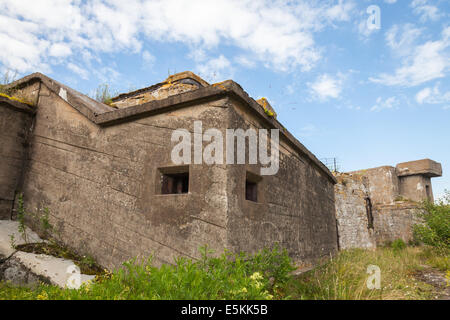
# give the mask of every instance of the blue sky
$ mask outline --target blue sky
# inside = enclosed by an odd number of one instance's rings
[[[0,71],[16,70],[19,77],[35,71],[40,71],[84,93],[92,93],[99,84],[108,83],[120,93],[161,82],[170,74],[190,69],[212,83],[233,78],[254,98],[266,97],[278,113],[278,118],[300,141],[320,158],[337,157],[343,170],[348,171],[425,158],[442,162],[444,176],[433,180],[434,193],[438,196],[450,187],[450,0],[296,1],[201,1],[167,0],[163,1],[115,0],[74,1],[66,0],[0,0]],[[380,8],[380,29],[368,28],[367,20],[371,17],[366,8],[374,4]]]

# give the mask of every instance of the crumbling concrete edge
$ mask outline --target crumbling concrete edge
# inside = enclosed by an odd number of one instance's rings
[[[6,257],[0,259],[0,269],[6,269],[1,267],[10,260],[15,260],[26,271],[45,283],[56,285],[62,288],[65,288],[67,284],[67,280],[71,274],[68,274],[68,267],[75,266],[75,263],[71,260],[54,257],[49,255],[29,253],[11,248],[10,244],[5,243],[11,234],[17,237],[16,245],[25,244],[24,240],[17,236],[18,234],[17,228],[18,222],[7,220],[0,220],[0,241],[0,256]],[[26,230],[27,235],[31,241],[30,243],[36,243],[45,242],[34,232],[28,228]],[[92,280],[96,277],[79,273],[81,284]],[[76,270],[76,268],[72,268],[71,270]]]
[[[1,96],[0,97],[0,105],[5,105],[21,112],[27,113],[32,115],[36,113],[36,109],[24,103],[9,99],[5,97]]]
[[[6,86],[7,89],[11,89],[26,86],[29,82],[40,81],[43,83],[51,90],[75,109],[85,116],[92,122],[100,126],[110,126],[121,123],[144,117],[163,113],[192,105],[201,101],[209,101],[226,97],[237,100],[245,104],[271,128],[280,130],[280,136],[285,138],[293,148],[310,160],[310,162],[326,175],[326,176],[333,184],[337,183],[336,179],[325,165],[319,160],[285,128],[273,117],[266,114],[261,106],[243,90],[241,86],[232,80],[228,80],[187,92],[174,95],[164,99],[152,101],[139,105],[121,109],[116,109],[88,97],[40,73],[33,73]]]

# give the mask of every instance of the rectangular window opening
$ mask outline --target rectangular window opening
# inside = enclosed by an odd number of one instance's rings
[[[365,200],[366,207],[366,211],[368,223],[368,229],[374,229],[374,221],[372,209],[372,205],[370,197],[366,197]]]
[[[172,170],[161,170],[161,194],[184,194],[189,192],[189,172],[188,168],[172,168]],[[178,172],[172,172],[176,170]]]
[[[253,182],[247,180],[246,183],[246,190],[245,194],[246,196],[246,200],[257,202],[257,184]]]
[[[257,202],[258,202],[258,184],[261,179],[262,178],[258,176],[249,172],[248,171],[246,175],[245,190],[245,199],[250,201]]]

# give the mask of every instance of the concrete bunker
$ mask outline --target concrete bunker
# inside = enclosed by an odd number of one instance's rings
[[[133,257],[153,255],[155,263],[171,263],[175,257],[183,256],[195,259],[199,257],[198,247],[206,244],[218,253],[224,250],[253,252],[276,243],[287,249],[292,259],[310,264],[337,251],[337,239],[334,198],[335,178],[325,166],[278,122],[275,111],[266,100],[256,102],[236,83],[230,80],[211,85],[189,71],[171,76],[158,84],[113,98],[111,105],[100,103],[40,73],[32,74],[9,85],[7,89],[33,97],[33,107],[5,98],[0,101],[0,132],[4,146],[0,151],[0,166],[2,219],[15,219],[15,195],[22,192],[26,210],[33,210],[45,206],[50,211],[50,221],[57,229],[60,240],[80,253],[92,255],[101,265],[112,268]],[[194,133],[194,121],[201,121],[205,129],[216,128],[225,136],[227,129],[279,129],[279,170],[275,175],[260,176],[260,164],[191,164],[184,166],[173,163],[170,156],[174,144],[170,139],[173,131],[181,127]]]
[[[419,221],[417,215],[420,202],[425,200],[434,201],[431,184],[431,178],[442,176],[442,170],[441,163],[428,159],[399,163],[394,167],[386,166],[345,173],[335,173],[338,183],[335,187],[336,197],[336,216],[338,221],[340,248],[346,248],[363,247],[372,248],[400,238],[406,242],[412,240],[412,226]],[[365,201],[365,207],[361,204]]]

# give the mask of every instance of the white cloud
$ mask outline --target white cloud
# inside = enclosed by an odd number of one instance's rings
[[[374,28],[368,28],[367,23],[367,17],[365,17],[359,22],[358,27],[358,32],[360,36],[361,39],[362,37],[362,40],[366,40],[374,33],[378,31],[378,29]]]
[[[338,4],[335,5],[330,7],[326,10],[326,15],[330,20],[335,21],[349,21],[350,19],[350,14],[352,11],[354,6],[353,2],[344,2],[343,0],[339,0]]]
[[[253,68],[256,66],[256,62],[249,57],[242,55],[235,57],[235,61],[239,64],[247,68]]]
[[[72,52],[71,48],[67,45],[63,43],[56,43],[52,45],[49,50],[49,55],[53,57],[66,57],[72,54]]]
[[[433,5],[429,4],[429,0],[416,0],[412,1],[411,6],[412,7],[415,14],[420,16],[420,21],[423,22],[427,22],[428,20],[435,21],[439,20],[443,15],[437,7]]]
[[[274,69],[288,71],[298,68],[309,71],[321,58],[320,51],[315,43],[314,32],[341,21],[348,21],[354,6],[352,0],[340,0],[336,3],[313,2],[304,0],[294,2],[238,0],[220,0],[216,1],[202,0],[130,0],[126,1],[114,0],[95,0],[91,1],[71,0],[24,0],[18,1],[0,0],[0,63],[23,72],[38,70],[50,70],[50,56],[63,56],[75,60],[89,57],[93,58],[100,53],[125,51],[140,53],[144,42],[148,40],[168,42],[177,42],[196,47],[207,51],[222,43],[236,47],[252,60]],[[54,46],[63,43],[65,47]]]
[[[307,83],[314,98],[316,98],[321,101],[325,101],[331,98],[339,98],[342,90],[343,82],[343,77],[340,73],[335,77],[328,74],[324,74],[317,77],[313,83]]]
[[[224,80],[224,78],[232,78],[233,70],[230,62],[224,55],[220,55],[219,57],[211,59],[197,66],[198,74],[206,80],[210,82],[216,82],[220,80]]]
[[[397,2],[397,0],[384,0],[384,2],[389,4],[393,4]]]
[[[375,105],[371,107],[370,111],[380,111],[384,109],[392,109],[398,107],[399,103],[398,99],[395,97],[390,97],[384,100],[380,97],[378,97]]]
[[[427,87],[420,91],[416,94],[416,101],[420,104],[422,104],[431,94],[431,89]]]
[[[98,69],[94,69],[92,72],[101,82],[106,83],[110,83],[115,81],[119,78],[120,74],[114,67],[115,66],[111,67],[107,66],[109,67],[102,67]]]
[[[156,59],[149,51],[145,50],[142,53],[143,63],[144,61],[144,67],[147,68],[152,67]]]
[[[387,45],[390,47],[394,54],[400,56],[404,56],[410,54],[411,50],[418,39],[422,33],[421,29],[417,28],[412,24],[407,23],[402,26],[396,25],[393,26],[386,32],[385,37]]]
[[[420,104],[442,104],[449,103],[450,101],[450,91],[444,92],[446,93],[441,93],[440,89],[438,84],[433,87],[434,88],[427,87],[419,91],[416,95],[416,102]]]
[[[191,48],[188,57],[193,60],[197,62],[201,62],[207,60],[207,54],[204,49],[196,47],[197,48]]]
[[[377,78],[369,78],[373,82],[393,86],[415,86],[431,80],[444,77],[446,73],[450,68],[450,55],[448,49],[450,45],[450,26],[443,30],[441,40],[429,41],[423,44],[409,47],[409,52],[403,59],[402,66],[396,69],[394,74],[381,73]],[[388,45],[392,45],[389,37],[387,37]]]
[[[85,79],[85,80],[89,78],[89,72],[86,70],[80,67],[79,66],[72,63],[68,63],[67,66],[68,69],[72,71],[78,75],[83,79]]]

